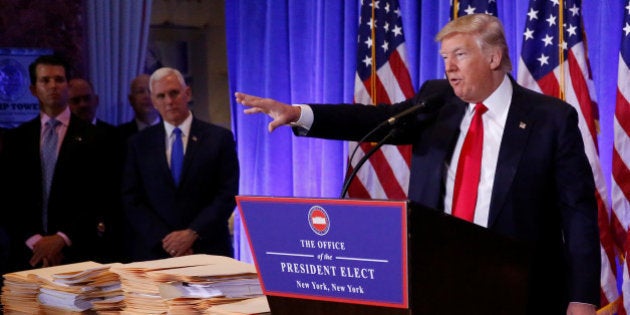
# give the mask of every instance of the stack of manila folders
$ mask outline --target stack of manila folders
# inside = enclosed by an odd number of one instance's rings
[[[223,314],[258,314],[269,313],[269,307],[261,289],[255,266],[228,257],[198,254],[173,258],[124,264],[101,264],[89,261],[80,263],[22,271],[5,274],[1,300],[5,314],[127,314],[202,314],[206,315]]]

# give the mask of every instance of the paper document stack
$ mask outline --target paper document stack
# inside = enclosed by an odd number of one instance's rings
[[[16,272],[3,275],[4,281],[4,285],[2,289],[2,294],[0,300],[2,304],[5,313],[15,312],[13,313],[36,314],[39,312],[39,307],[37,299],[37,296],[39,292],[39,285],[36,279],[31,278],[28,271],[24,271],[22,272]]]
[[[74,271],[70,271],[43,276],[41,276],[42,283],[38,297],[40,304],[60,309],[75,311],[84,311],[88,310],[97,311],[121,311],[123,306],[122,301],[123,295],[118,274],[109,271],[112,265],[101,265],[100,267],[90,268]]]
[[[95,302],[101,303],[110,299],[119,299],[122,295],[118,275],[109,271],[110,266],[88,261],[86,262],[22,271],[3,275],[5,280],[2,295],[2,302],[5,313],[25,313],[29,314],[46,313],[70,314],[74,312],[78,313],[91,310]],[[121,304],[114,304],[102,309],[111,310],[121,310]]]
[[[228,257],[207,255],[192,255],[180,257],[126,264],[119,263],[104,265],[92,261],[4,274],[4,285],[0,299],[5,314],[81,314],[118,315],[167,314],[172,315],[187,314],[250,314],[269,313],[269,307],[266,299],[263,295],[256,271],[254,266]]]
[[[250,299],[261,297],[262,293],[255,266],[228,257],[207,255],[192,255],[181,257],[127,264],[113,267],[112,271],[120,275],[122,286],[125,296],[125,314],[152,314],[167,313],[172,315],[183,314],[202,314],[206,311],[218,305],[239,302]],[[245,312],[232,314],[254,314],[268,312],[269,308],[265,298],[262,302],[254,303],[244,303],[241,307]],[[252,305],[263,305],[251,311]]]
[[[265,296],[259,296],[259,297],[247,299],[239,302],[224,304],[216,305],[209,308],[205,310],[202,314],[205,315],[245,315],[256,314],[269,313],[270,309],[267,300]]]

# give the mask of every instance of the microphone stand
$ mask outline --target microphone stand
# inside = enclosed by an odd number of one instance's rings
[[[378,149],[384,145],[386,141],[393,137],[398,131],[398,128],[392,128],[385,137],[384,137],[372,148],[361,158],[353,170],[351,174],[349,174],[345,180],[340,196],[341,199],[345,198],[350,184],[355,177],[359,170],[362,166]],[[360,144],[374,132],[379,129],[387,123],[387,121],[386,121],[375,128],[358,142],[357,145],[353,151],[349,160],[349,168],[353,158]]]
[[[359,147],[360,143],[364,142],[371,135],[383,127],[388,125],[392,126],[398,123],[400,119],[414,113],[419,110],[424,109],[430,101],[436,97],[426,99],[415,105],[389,118],[381,123],[359,140],[350,157],[348,163],[348,167],[346,173],[347,174],[351,166],[352,161]],[[340,197],[341,199],[345,198],[348,189],[351,182],[354,178],[360,168],[367,160],[377,150],[388,140],[398,132],[398,128],[394,127],[385,137],[378,142],[376,146],[369,151],[357,164],[352,173],[348,175],[344,181],[344,183]]]

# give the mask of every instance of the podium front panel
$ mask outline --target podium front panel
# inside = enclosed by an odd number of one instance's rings
[[[272,296],[407,309],[409,305],[407,242],[407,203],[403,201],[390,201],[284,198],[237,196],[237,202],[259,274],[264,294]]]

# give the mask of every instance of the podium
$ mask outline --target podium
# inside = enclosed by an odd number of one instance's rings
[[[525,314],[526,308],[529,253],[526,245],[476,225],[410,202],[398,201],[382,201],[256,197],[238,196],[237,201],[252,250],[263,290],[266,295],[273,315],[295,314],[306,315],[335,314],[405,315],[428,314]],[[358,283],[349,285],[362,288],[360,293],[350,297],[346,292],[308,290],[300,287],[300,277],[312,276],[327,289],[342,279],[334,264],[339,263],[341,269],[345,268],[345,256],[379,258],[354,261],[362,268],[354,267],[348,269],[373,271],[356,274]],[[343,231],[331,237],[333,241],[344,244],[344,251],[329,251],[308,247],[309,233],[321,234],[326,228]],[[269,257],[269,253],[295,257],[300,263],[292,263],[295,268],[286,269],[290,264],[278,262],[277,257]],[[316,258],[331,257],[328,267]],[[361,265],[365,261],[376,261],[376,267]],[[348,252],[362,246],[367,252]],[[296,272],[303,264],[308,274]],[[380,243],[381,238],[376,234],[382,234],[388,244]],[[280,216],[284,216],[292,223],[286,224]],[[343,217],[346,213],[354,219],[350,220]],[[399,229],[395,228],[396,220],[400,220]],[[292,246],[298,240],[303,246]],[[307,217],[312,231],[308,230]],[[389,276],[395,280],[388,283]],[[316,272],[315,266],[322,269]],[[302,223],[307,226],[301,230]]]

